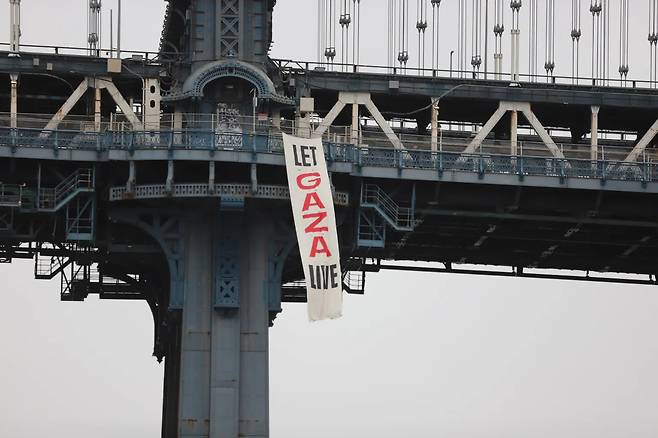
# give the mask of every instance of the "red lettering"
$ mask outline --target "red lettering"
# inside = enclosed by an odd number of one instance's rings
[[[317,207],[321,209],[325,209],[326,208],[322,202],[317,192],[311,192],[306,195],[302,211],[307,211],[312,207]]]
[[[313,222],[305,228],[305,233],[309,234],[312,233],[320,233],[329,231],[328,227],[324,226],[319,228],[318,226],[323,220],[327,218],[328,214],[327,212],[319,212],[317,213],[308,214],[301,216],[305,219],[311,219],[316,218]]]
[[[313,241],[311,246],[311,250],[310,257],[315,258],[319,254],[326,254],[327,257],[331,257],[331,253],[326,242],[325,238],[322,236],[314,236]]]
[[[296,182],[298,187],[303,190],[312,190],[318,187],[321,183],[321,175],[317,171],[312,173],[307,173],[301,174],[297,177]]]

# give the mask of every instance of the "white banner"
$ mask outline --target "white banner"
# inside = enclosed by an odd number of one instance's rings
[[[295,137],[283,134],[283,139],[290,194],[296,231],[307,287],[308,309],[309,319],[313,321],[338,318],[342,315],[342,280],[336,222],[332,192],[326,164],[324,151],[321,139],[309,139]]]

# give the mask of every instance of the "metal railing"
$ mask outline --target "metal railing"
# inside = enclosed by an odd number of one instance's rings
[[[408,231],[413,229],[414,223],[414,216],[412,208],[402,207],[383,190],[376,185],[368,184],[363,188],[362,193],[361,205],[365,207],[370,207],[376,209],[390,224],[394,228],[399,231]]]
[[[91,189],[93,185],[92,169],[78,169],[55,187],[51,189],[42,188],[39,195],[39,209],[46,210],[58,210],[71,196],[75,195],[78,190]]]
[[[19,185],[8,185],[0,183],[0,207],[9,207],[16,208],[21,207],[22,203],[23,195],[23,187]]]
[[[448,171],[473,172],[481,174],[515,174],[520,176],[529,175],[605,179],[648,182],[658,180],[658,163],[653,161],[653,155],[642,155],[643,161],[626,163],[621,160],[604,159],[595,161],[578,156],[562,158],[537,155],[524,150],[524,154],[515,156],[503,153],[490,153],[486,147],[476,153],[466,154],[456,150],[433,151],[409,148],[404,150],[380,147],[358,146],[347,143],[325,141],[326,155],[329,162],[351,163],[358,167],[372,167],[433,170],[440,173]],[[138,150],[179,152],[197,150],[213,152],[218,151],[236,151],[283,154],[281,131],[271,131],[261,134],[256,134],[213,131],[164,131],[83,133],[66,131],[50,131],[45,137],[42,130],[0,128],[0,146],[9,147],[13,150],[33,148],[59,150],[87,150],[101,153],[113,150],[119,150],[131,153]]]
[[[78,148],[103,149],[104,134],[130,141],[131,137],[127,136],[123,132],[135,132],[134,139],[153,138],[155,133],[167,137],[173,131],[177,136],[171,140],[174,144],[186,142],[177,133],[214,132],[216,136],[215,143],[230,143],[237,147],[245,147],[254,136],[277,135],[283,132],[304,137],[315,131],[321,120],[311,120],[310,126],[299,126],[292,120],[276,120],[266,117],[256,117],[237,115],[183,113],[178,116],[164,113],[154,125],[147,126],[145,130],[136,130],[122,114],[114,114],[96,123],[93,116],[67,116],[54,131],[44,130],[53,115],[43,114],[17,114],[17,130],[13,131],[14,136],[20,136],[22,145],[27,146],[39,140],[30,139],[37,130],[40,136],[53,138],[57,147],[63,149]],[[435,146],[439,151],[460,152],[473,140],[476,132],[471,125],[446,124],[434,144],[430,135],[420,135],[415,133],[417,127],[407,128],[403,125],[392,127],[406,149],[431,150]],[[351,126],[330,126],[322,136],[323,141],[331,143],[355,143],[363,146],[385,148],[391,147],[391,140],[377,127],[366,124],[362,125],[355,139]],[[597,154],[601,159],[614,160],[624,160],[634,145],[636,139],[628,133],[616,131],[600,131]],[[586,142],[574,144],[569,137],[559,136],[560,130],[552,137],[565,157],[587,159],[591,157],[591,146]],[[526,135],[520,132],[517,144],[518,155],[549,156],[548,150],[538,137],[530,132]],[[511,151],[511,142],[507,140],[498,140],[488,137],[477,152],[505,155]],[[10,129],[10,114],[0,112],[0,129]],[[650,161],[658,159],[654,150],[647,150],[643,158]]]
[[[48,45],[26,44],[21,43],[20,48],[22,53],[30,53],[46,55],[68,55],[98,58],[107,58],[114,57],[118,54],[116,48],[112,49],[108,48],[99,48],[91,50],[87,47],[81,47],[62,45]],[[121,49],[122,59],[126,59],[148,63],[157,63],[159,59],[166,56],[173,57],[181,56],[174,52],[156,52],[145,50],[127,50]],[[10,43],[4,42],[0,42],[0,51],[4,51],[9,52],[10,47]]]
[[[552,75],[520,73],[517,80],[513,80],[512,72],[502,72],[498,75],[490,71],[486,72],[482,71],[451,69],[441,69],[421,68],[410,66],[405,67],[370,64],[348,64],[293,60],[287,59],[274,59],[272,60],[281,72],[285,74],[296,73],[303,73],[311,71],[321,72],[325,71],[348,74],[362,73],[404,77],[449,78],[467,80],[477,80],[506,83],[522,83],[551,86],[556,85],[570,85],[586,87],[627,88],[634,88],[651,89],[657,87],[658,82],[649,80],[600,77]]]

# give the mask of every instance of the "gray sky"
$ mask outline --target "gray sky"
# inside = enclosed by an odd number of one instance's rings
[[[288,305],[271,331],[271,438],[443,436],[454,438],[554,438],[613,438],[624,436],[655,438],[658,434],[658,298],[653,287],[598,285],[565,282],[420,274],[384,273],[368,277],[366,297],[346,297],[344,318],[326,323],[308,324],[304,305]],[[159,436],[163,368],[152,357],[152,319],[145,303],[103,302],[59,303],[59,283],[32,281],[33,268],[29,261],[0,266],[3,282],[0,324],[0,436],[23,438],[46,436],[74,438],[147,437]],[[84,1],[24,0],[24,43],[84,45],[86,25]],[[273,56],[312,59],[315,53],[315,1],[278,0]],[[124,2],[124,48],[156,49],[161,28],[163,1]],[[383,64],[387,56],[382,33],[367,33],[385,19],[385,1],[363,0],[364,13],[363,62]],[[630,69],[645,78],[647,48],[645,15],[637,9]],[[570,40],[565,36],[558,40],[557,69],[571,58]],[[569,22],[567,0],[556,0],[562,22]],[[457,43],[449,36],[452,22],[446,22],[446,47]],[[446,18],[456,2],[444,2]],[[583,35],[587,35],[588,15],[583,14]],[[7,35],[7,23],[0,21],[0,35]],[[583,55],[582,65],[589,66],[588,55]],[[611,71],[616,71],[616,54]],[[107,9],[115,2],[106,0]]]

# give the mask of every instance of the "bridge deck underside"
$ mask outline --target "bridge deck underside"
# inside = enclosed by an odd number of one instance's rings
[[[654,258],[658,247],[658,226],[655,222],[656,196],[569,190],[563,190],[442,183],[417,186],[416,228],[410,232],[401,232],[388,228],[385,249],[359,250],[361,256],[379,256],[386,259],[424,261],[463,264],[480,264],[531,268],[650,274],[658,272]]]

